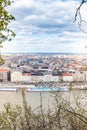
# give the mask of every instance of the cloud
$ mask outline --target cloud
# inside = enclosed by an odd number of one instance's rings
[[[79,44],[73,43],[69,43],[71,44],[65,43],[67,44],[62,44],[59,42],[58,44],[57,42],[53,43],[50,38],[48,41],[49,41],[48,43],[46,39],[46,42],[45,39],[42,43],[42,41],[39,40],[41,39],[37,39],[37,41],[32,41],[31,43],[27,43],[25,40],[25,42],[21,42],[21,41],[18,43],[11,43],[9,47],[9,43],[4,43],[4,48],[2,48],[2,52],[9,53],[31,53],[33,52],[38,53],[42,52],[42,53],[46,52],[44,53],[48,52],[53,53],[53,52],[62,53],[85,53],[87,52],[87,48],[84,47],[87,45],[86,43],[79,43],[81,44],[77,43]],[[37,42],[38,40],[38,44]]]
[[[86,45],[87,38],[86,34],[82,33],[79,29],[77,24],[75,23],[73,23],[74,18],[76,9],[78,7],[79,3],[78,1],[72,0],[27,0],[15,0],[11,7],[8,8],[9,12],[13,14],[15,16],[16,20],[16,21],[11,24],[10,25],[10,26],[16,34],[16,36],[10,44],[7,42],[3,44],[3,47],[2,52],[41,52],[39,51],[48,52],[46,51],[53,52],[72,52],[76,51],[80,52],[82,47],[82,46]],[[80,42],[79,50],[75,49],[75,46],[78,46]]]
[[[31,30],[32,30],[32,34],[33,33],[39,33],[37,32],[46,33],[57,33],[64,30],[72,30],[74,25],[73,24],[74,14],[75,10],[75,6],[76,6],[75,2],[71,1],[64,2],[60,1],[55,1],[57,0],[51,1],[47,0],[47,1],[42,0],[44,1],[28,0],[18,0],[20,1],[15,0],[14,4],[14,8],[11,9],[11,10],[16,18],[16,20],[20,22],[21,24],[21,32],[23,28],[27,26],[28,30]],[[32,29],[32,25],[34,27],[33,30]],[[68,7],[68,11],[67,9]],[[34,29],[35,27],[35,31]],[[17,29],[17,26],[16,27]]]

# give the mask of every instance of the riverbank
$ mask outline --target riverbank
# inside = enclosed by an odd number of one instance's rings
[[[0,85],[0,87],[9,87],[13,88],[11,87],[21,88],[34,87],[36,86],[33,84],[21,84],[17,83],[5,82],[1,82]]]
[[[80,83],[79,84],[77,83],[63,83],[53,82],[45,83],[47,82],[32,84],[26,84],[20,83],[22,84],[18,83],[6,82],[0,82],[0,88],[3,88],[1,87],[6,88],[20,88],[18,89],[23,88],[23,89],[30,88],[38,88],[36,87],[43,88],[64,88],[65,87],[69,89],[70,90],[87,90],[87,83],[82,83],[84,84]]]

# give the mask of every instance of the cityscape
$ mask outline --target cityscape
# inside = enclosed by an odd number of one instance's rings
[[[71,87],[74,89],[87,89],[87,55],[75,54],[3,54],[2,56],[3,58],[5,63],[4,64],[0,66],[0,80],[1,86],[3,83],[3,86],[15,86],[15,84],[21,87],[32,86],[33,84],[34,88],[36,86],[42,87],[40,86],[47,87],[61,87],[66,86]]]
[[[87,13],[87,0],[30,0],[0,0],[0,130],[87,130]]]

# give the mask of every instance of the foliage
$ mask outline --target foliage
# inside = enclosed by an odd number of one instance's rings
[[[5,106],[4,104],[5,111],[3,111],[0,115],[0,130],[14,130],[18,129],[19,118],[22,111],[20,110],[22,110],[21,107],[17,106],[11,106],[8,102]]]
[[[4,61],[0,53],[0,65],[4,64]]]
[[[14,38],[15,34],[12,30],[8,28],[9,23],[13,20],[15,20],[14,16],[8,13],[10,12],[7,11],[7,7],[11,5],[12,1],[10,0],[0,0],[0,44],[6,40],[9,40],[10,41],[13,36]]]
[[[13,106],[8,103],[5,105],[4,106],[5,110],[0,113],[0,130],[87,130],[87,113],[86,109],[82,108],[80,103],[76,99],[76,106],[74,109],[70,104],[70,103],[66,101],[66,100],[62,98],[60,94],[56,94],[55,97],[55,102],[53,111],[50,107],[46,112],[45,109],[43,107],[42,101],[42,97],[40,93],[41,104],[40,107],[39,106],[36,110],[38,111],[32,110],[32,108],[27,104],[25,94],[26,93],[22,92],[23,100],[23,105],[22,107],[15,105],[17,106]]]

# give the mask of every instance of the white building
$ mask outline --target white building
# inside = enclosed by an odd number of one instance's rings
[[[68,73],[64,73],[62,77],[63,79],[63,81],[68,82],[72,82],[73,81],[73,77],[72,74]]]
[[[18,71],[15,71],[11,73],[11,82],[21,82],[22,80],[22,72]]]
[[[86,74],[83,72],[77,71],[79,72],[75,72],[73,75],[73,80],[76,81],[86,81]]]

